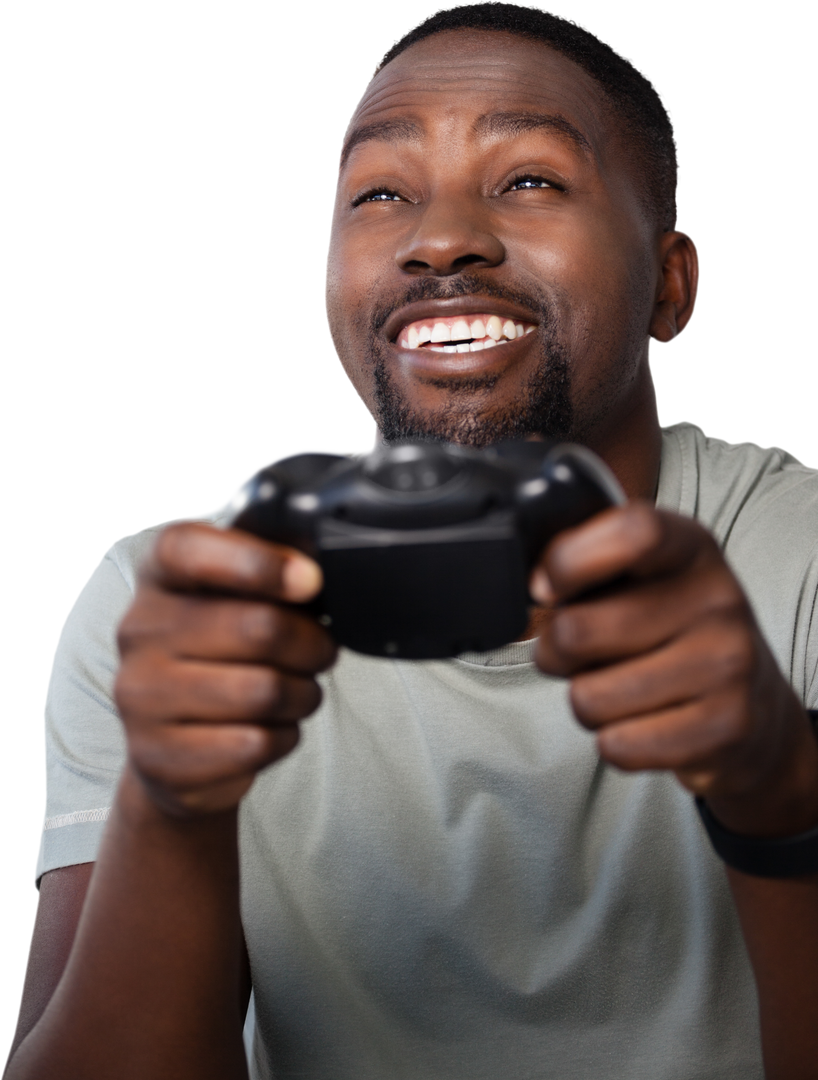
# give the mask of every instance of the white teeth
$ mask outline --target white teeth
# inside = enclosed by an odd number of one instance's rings
[[[533,333],[537,327],[508,319],[503,320],[500,316],[494,315],[475,319],[470,322],[464,318],[458,318],[451,325],[445,321],[438,321],[431,324],[413,324],[403,329],[399,340],[400,348],[415,349],[427,345],[435,351],[458,352],[478,351]],[[444,347],[442,343],[461,342],[458,346],[453,345]]]
[[[486,334],[496,342],[502,336],[503,332],[502,324],[498,316],[494,315],[488,319],[486,326]]]

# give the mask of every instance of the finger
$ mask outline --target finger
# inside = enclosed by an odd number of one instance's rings
[[[321,570],[315,562],[294,549],[272,544],[239,530],[221,529],[202,523],[191,522],[171,525],[161,532],[141,572],[141,577],[166,589],[186,591],[212,589],[299,603],[312,599],[322,587]]]
[[[147,585],[120,625],[118,640],[121,655],[125,656],[140,648],[161,647],[170,654],[181,658],[230,661],[267,662],[287,671],[309,674],[324,670],[332,664],[338,650],[327,631],[312,618],[294,609],[256,601],[171,593]]]
[[[154,726],[158,723],[184,722],[281,724],[300,719],[315,711],[320,703],[322,691],[314,679],[280,671],[263,665],[228,664],[173,660],[161,655],[140,653],[121,667],[115,686],[115,700],[124,719],[134,725]]]
[[[626,575],[640,577],[656,576],[683,569],[704,553],[715,556],[718,551],[715,542],[702,527],[690,519],[658,510],[644,501],[635,501],[623,506],[604,511],[578,527],[560,533],[547,548],[531,579],[532,598],[542,603],[552,603],[565,600]]]
[[[722,619],[712,619],[691,632],[655,651],[624,662],[577,675],[571,683],[571,703],[578,720],[589,729],[596,729],[616,722],[666,710],[730,687],[739,687],[746,683],[758,661],[754,640],[744,629],[726,625]]]
[[[294,725],[273,729],[250,725],[208,726],[170,726],[153,732],[149,738],[139,731],[129,733],[129,754],[134,767],[155,789],[163,789],[177,800],[186,794],[202,799],[208,792],[231,787],[238,783],[249,787],[257,771],[289,753],[298,742],[298,728]]]
[[[589,667],[654,650],[695,626],[714,618],[739,627],[752,625],[752,616],[744,594],[732,574],[720,560],[677,576],[646,582],[627,581],[599,596],[568,603],[554,611],[551,618],[544,624],[538,645],[536,659],[541,668],[551,674],[568,675]]]
[[[664,769],[692,774],[719,774],[725,755],[740,746],[747,733],[749,719],[740,696],[726,692],[689,702],[676,707],[609,725],[598,731],[596,736],[599,753],[606,761],[624,770]]]

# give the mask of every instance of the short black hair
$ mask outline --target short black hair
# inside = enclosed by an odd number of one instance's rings
[[[633,143],[644,182],[642,193],[644,204],[662,229],[671,230],[675,226],[677,163],[673,129],[667,113],[654,87],[633,65],[592,34],[574,23],[538,9],[498,1],[460,6],[436,13],[400,39],[385,55],[375,74],[412,45],[442,31],[466,29],[508,32],[541,42],[575,62],[597,81],[624,124],[626,134]]]

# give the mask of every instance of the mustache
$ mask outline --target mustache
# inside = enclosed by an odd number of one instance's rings
[[[552,306],[543,293],[524,292],[511,286],[501,285],[472,273],[463,273],[445,278],[418,276],[399,294],[395,294],[387,300],[381,299],[372,312],[371,329],[376,334],[381,330],[389,317],[396,309],[407,304],[427,300],[446,300],[466,296],[477,295],[491,299],[505,300],[518,305],[528,311],[538,319],[542,328],[554,325],[555,318]]]

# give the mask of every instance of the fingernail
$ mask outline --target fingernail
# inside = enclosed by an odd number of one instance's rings
[[[286,599],[296,602],[306,601],[313,598],[320,590],[322,586],[322,576],[320,568],[313,560],[300,556],[291,556],[284,564],[282,571],[282,581]]]
[[[556,595],[553,589],[547,574],[542,570],[536,570],[532,576],[530,586],[531,595],[534,600],[542,604],[553,604],[556,600]]]

